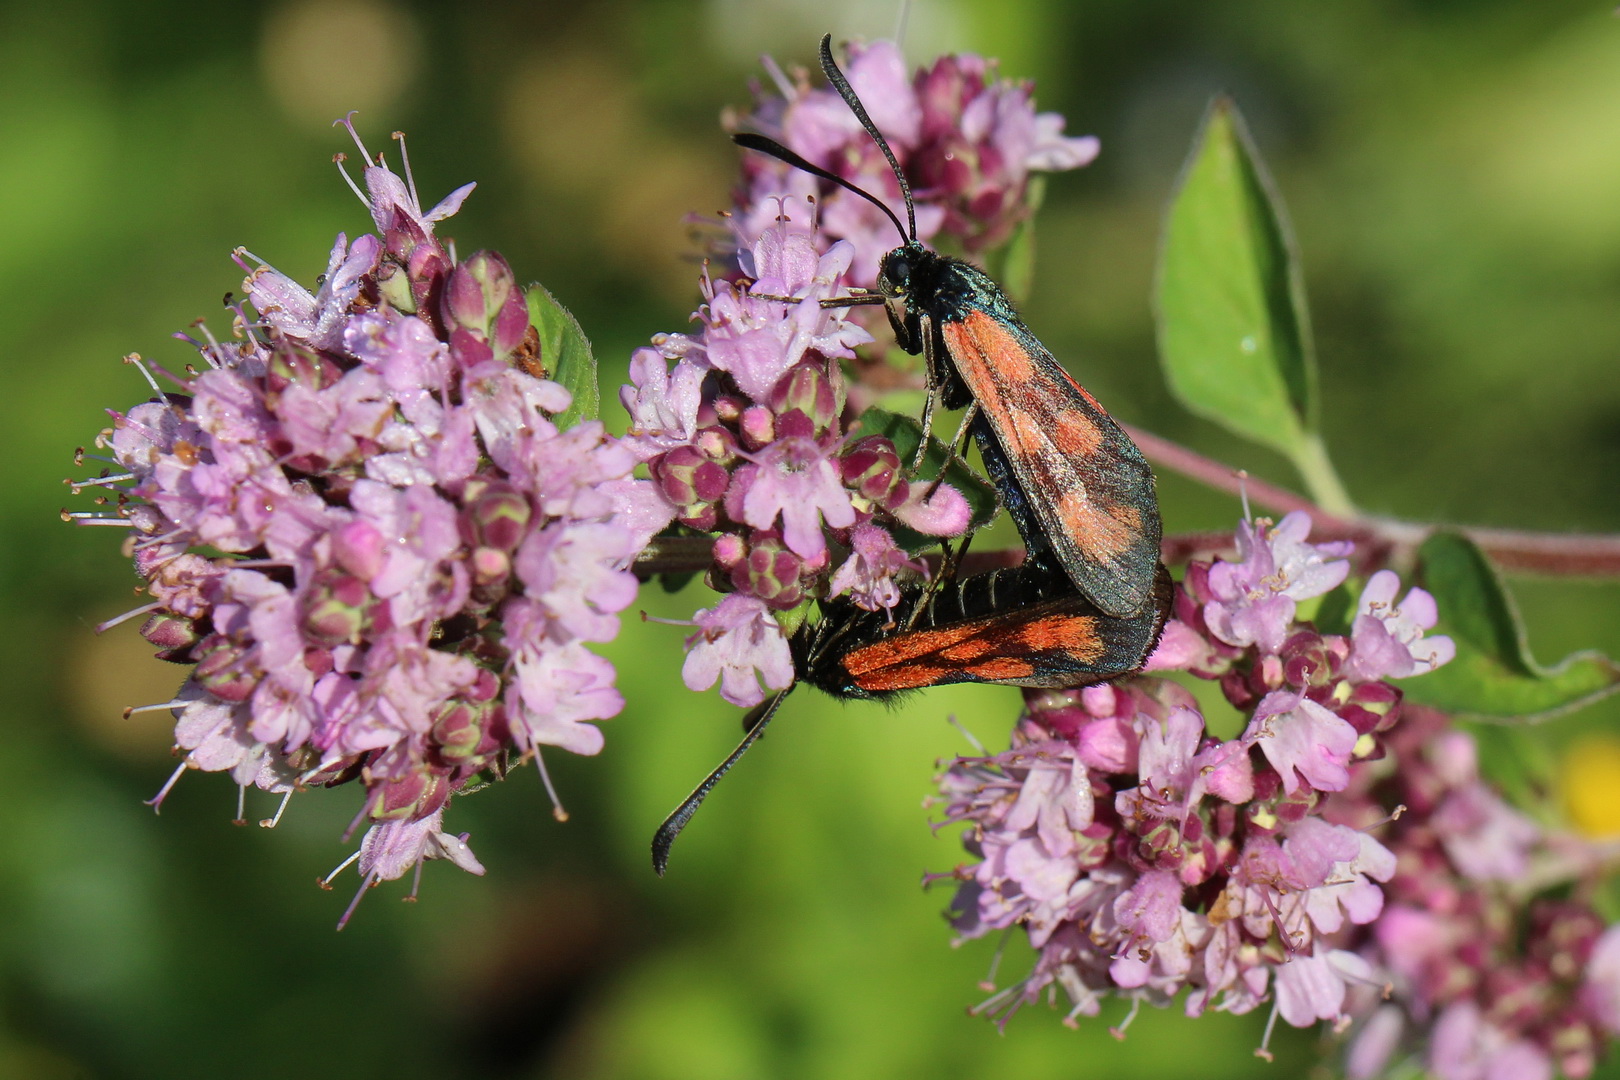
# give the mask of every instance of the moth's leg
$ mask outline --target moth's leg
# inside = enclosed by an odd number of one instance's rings
[[[906,621],[904,629],[908,631],[914,629],[924,614],[931,608],[935,597],[948,579],[954,579],[956,557],[949,542],[941,540],[940,545],[942,553],[939,572],[931,576],[916,604],[913,607]]]
[[[917,313],[909,312],[903,316],[897,311],[897,305],[892,301],[886,301],[884,305],[886,314],[898,346],[906,353],[916,356],[921,350],[919,320]]]
[[[977,401],[973,400],[967,405],[957,432],[948,448],[947,457],[940,471],[930,484],[923,497],[924,502],[932,499],[939,486],[943,482],[949,468],[959,462],[965,462],[965,447],[971,425],[976,418],[979,408]]]
[[[938,374],[935,339],[932,322],[916,312],[914,321],[924,360],[928,389],[921,421],[921,437],[910,470],[911,476],[916,476],[921,469],[925,459],[932,431],[933,416],[940,397],[943,392],[943,383]],[[891,310],[891,322],[894,317]],[[907,349],[911,353],[917,350]]]

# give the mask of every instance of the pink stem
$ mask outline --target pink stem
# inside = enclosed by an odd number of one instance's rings
[[[1409,558],[1430,534],[1443,529],[1458,532],[1473,540],[1499,567],[1511,571],[1559,576],[1620,576],[1620,535],[1536,532],[1473,526],[1436,525],[1370,517],[1345,518],[1320,509],[1306,497],[1281,486],[1241,474],[1229,466],[1145,430],[1124,425],[1150,462],[1232,495],[1246,494],[1254,504],[1274,512],[1305,511],[1313,520],[1313,540],[1348,539],[1358,543],[1357,557],[1372,566]],[[657,538],[637,559],[633,570],[643,578],[664,573],[703,573],[712,563],[712,537]],[[1162,544],[1162,559],[1172,565],[1231,550],[1231,532],[1166,535]],[[1019,552],[969,551],[960,568],[964,574],[1018,564]]]
[[[1142,429],[1126,426],[1126,430],[1152,462],[1219,490],[1237,495],[1245,491],[1252,502],[1278,512],[1304,511],[1314,519],[1313,538],[1344,538],[1383,548],[1388,552],[1411,552],[1432,532],[1445,529],[1466,535],[1503,569],[1562,576],[1620,576],[1620,535],[1539,532],[1472,526],[1446,526],[1373,518],[1346,519],[1321,510],[1304,497],[1283,487],[1250,477],[1242,477],[1230,467]],[[1195,535],[1165,538],[1165,561],[1183,560],[1190,551],[1204,550],[1211,538]]]

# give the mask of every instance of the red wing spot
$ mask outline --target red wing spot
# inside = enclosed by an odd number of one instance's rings
[[[1083,538],[1083,546],[1087,552],[1102,560],[1113,560],[1130,550],[1140,536],[1141,514],[1136,508],[1124,505],[1098,506],[1083,489],[1068,491],[1057,501],[1057,513],[1068,534]]]
[[[954,358],[968,356],[977,359],[981,366],[988,366],[1006,383],[1028,383],[1036,377],[1035,366],[1030,356],[1003,326],[987,313],[975,310],[960,322],[946,322],[942,328],[946,343]]]
[[[1031,678],[1035,673],[1035,667],[1027,661],[1009,657],[992,659],[973,666],[967,670],[973,677],[983,682],[1008,682],[1013,680]]]
[[[923,688],[938,685],[941,679],[955,669],[923,664],[907,664],[880,672],[865,678],[856,678],[855,682],[862,690],[872,693]]]
[[[1062,453],[1071,457],[1088,457],[1096,453],[1103,444],[1104,437],[1102,432],[1092,420],[1077,409],[1071,407],[1058,415],[1054,429],[1050,432],[1049,437]]]
[[[950,663],[968,664],[984,656],[995,652],[1002,647],[1002,641],[985,634],[980,634],[964,639],[941,650],[941,657]]]
[[[1097,620],[1094,616],[1052,615],[1035,621],[1021,629],[1020,642],[1028,653],[1050,653],[1064,652],[1082,662],[1089,663],[1099,659],[1106,653],[1106,647],[1097,631]]]
[[[858,681],[861,676],[886,668],[898,667],[915,662],[919,658],[939,653],[970,638],[977,628],[973,623],[939,630],[909,632],[850,651],[843,659],[844,666]]]

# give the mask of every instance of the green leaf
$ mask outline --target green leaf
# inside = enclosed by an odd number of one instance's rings
[[[575,318],[540,284],[534,283],[526,291],[526,300],[531,320],[539,332],[541,344],[540,361],[551,377],[572,394],[572,404],[553,419],[559,428],[567,428],[585,420],[597,420],[600,410],[600,394],[595,360],[589,342]]]
[[[891,413],[879,408],[868,408],[850,429],[850,441],[870,435],[885,436],[893,442],[902,463],[908,466],[914,457],[921,438],[921,425],[915,418]],[[975,531],[992,521],[1000,506],[994,487],[970,468],[959,457],[953,459],[945,474],[945,480],[967,499],[972,515],[969,531]],[[919,475],[912,483],[927,483],[937,476],[949,453],[948,448],[936,438],[930,437]],[[896,543],[909,553],[915,554],[938,544],[940,539],[901,528],[895,530]]]
[[[1316,374],[1307,312],[1294,244],[1282,207],[1235,104],[1221,97],[1211,105],[1183,173],[1167,219],[1156,280],[1156,314],[1160,355],[1171,389],[1187,408],[1244,437],[1279,450],[1298,461],[1311,455],[1316,413]]]
[[[1620,689],[1620,665],[1596,652],[1575,653],[1551,668],[1540,665],[1532,657],[1518,612],[1498,573],[1472,541],[1455,533],[1435,533],[1419,550],[1419,581],[1436,599],[1440,620],[1436,632],[1450,635],[1457,647],[1456,659],[1431,673],[1401,684],[1409,699],[1454,713],[1485,718],[1528,720],[1544,719],[1577,709]]]

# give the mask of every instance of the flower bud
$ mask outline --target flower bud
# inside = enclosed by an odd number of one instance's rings
[[[735,438],[726,428],[716,425],[712,425],[698,430],[693,437],[692,444],[695,449],[706,458],[724,467],[732,465],[737,460],[737,446]]]
[[[509,553],[515,550],[526,535],[532,515],[532,509],[528,500],[515,486],[503,480],[474,479],[468,483],[463,495],[464,506],[461,518],[464,538],[474,546],[491,548]]]
[[[736,567],[746,558],[748,550],[746,542],[739,536],[733,533],[725,533],[716,538],[713,547],[713,557],[716,564],[725,569],[730,570]]]
[[[143,625],[140,631],[141,635],[152,644],[159,646],[158,658],[187,664],[193,660],[189,649],[201,639],[191,619],[166,612],[160,612],[152,615]]]
[[[719,525],[719,513],[717,504],[707,503],[687,508],[675,519],[681,524],[700,532],[711,532]]]
[[[357,578],[337,570],[326,570],[318,573],[302,595],[304,609],[303,630],[313,639],[331,645],[361,643],[367,624],[367,610],[372,598],[364,583]]]
[[[758,450],[777,438],[776,423],[777,419],[771,411],[763,406],[755,405],[744,409],[740,417],[739,426],[743,445],[750,451]]]
[[[1278,657],[1282,670],[1282,679],[1289,685],[1302,689],[1325,686],[1339,676],[1339,659],[1323,636],[1311,630],[1301,630],[1290,636],[1284,643]]]
[[[223,700],[242,703],[250,698],[259,680],[259,674],[248,669],[244,661],[246,650],[221,634],[213,634],[193,648],[198,662],[192,673],[192,678],[198,685]]]
[[[813,422],[802,412],[795,409],[777,416],[775,422],[775,435],[777,439],[793,439],[812,440],[816,434]]]
[[[450,267],[447,255],[437,242],[419,243],[413,250],[406,266],[416,310],[428,316],[438,310],[432,299],[442,289],[444,280]]]
[[[498,253],[480,250],[450,270],[445,281],[441,305],[444,323],[451,332],[464,331],[480,341],[487,343],[495,358],[504,359],[520,346],[529,328],[527,308],[510,267]]]
[[[370,581],[380,573],[382,568],[385,542],[380,531],[368,521],[358,518],[346,523],[332,532],[332,555],[339,567],[363,581]]]
[[[500,680],[493,672],[486,668],[480,668],[473,686],[466,693],[467,698],[476,703],[484,703],[494,700],[502,688]]]
[[[486,710],[467,701],[451,700],[443,705],[433,723],[431,736],[439,758],[447,765],[461,764],[473,756],[484,737],[482,722]]]
[[[1399,720],[1402,691],[1389,683],[1380,681],[1354,685],[1344,702],[1336,707],[1336,713],[1362,735],[1388,730]]]
[[[735,394],[720,394],[714,400],[711,406],[706,404],[700,412],[699,421],[711,423],[716,422],[731,424],[737,424],[748,405],[746,400]],[[713,419],[709,420],[705,415],[712,407]]]
[[[414,820],[432,813],[444,800],[448,793],[448,786],[438,774],[423,772],[414,772],[398,777],[388,778],[375,786],[370,817],[376,821],[399,820]]]
[[[678,446],[650,464],[650,468],[664,495],[670,502],[682,507],[692,507],[717,501],[724,495],[730,482],[730,476],[723,467],[706,458],[691,446]]]
[[[867,436],[856,441],[842,456],[839,462],[844,485],[874,504],[886,507],[903,502],[909,493],[909,486],[902,476],[901,462],[892,442],[883,436]]]
[[[794,410],[801,413],[813,424],[813,433],[818,435],[828,430],[837,419],[839,410],[836,391],[825,365],[806,361],[796,365],[778,380],[770,395],[768,405],[780,417]]]
[[[762,535],[751,547],[746,558],[731,570],[731,581],[738,591],[754,595],[772,607],[785,610],[798,604],[803,596],[802,572],[804,568],[803,560],[787,548],[780,538],[768,533]]]

